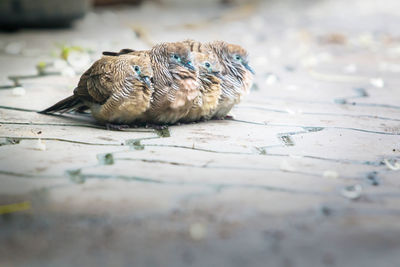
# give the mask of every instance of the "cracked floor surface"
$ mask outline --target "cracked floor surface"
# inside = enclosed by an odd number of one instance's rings
[[[400,7],[398,1],[327,1],[276,1],[254,2],[241,6],[170,7],[147,3],[138,8],[95,9],[72,29],[56,30],[26,30],[15,33],[1,33],[0,50],[0,251],[0,266],[106,266],[110,265],[145,266],[400,266],[400,190],[400,27]],[[85,115],[47,116],[35,113],[71,93],[82,71],[71,60],[64,66],[55,55],[60,44],[87,48],[89,63],[100,56],[101,51],[129,47],[143,49],[156,42],[189,38],[205,41],[219,39],[239,43],[249,49],[252,63],[257,72],[253,89],[249,97],[234,109],[235,119],[172,126],[164,131],[136,128],[125,131],[107,131]],[[50,63],[50,68],[38,73],[40,62]],[[152,14],[158,14],[158,23],[152,21]],[[63,70],[74,67],[72,74]],[[58,63],[62,69],[53,68]]]

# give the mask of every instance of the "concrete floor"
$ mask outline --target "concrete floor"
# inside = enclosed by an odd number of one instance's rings
[[[0,34],[0,231],[0,266],[283,266],[394,266],[400,266],[400,29],[400,5],[398,1],[327,1],[276,1],[256,2],[238,7],[165,7],[150,3],[137,8],[118,8],[111,10],[94,10],[72,29],[56,30],[29,30]],[[234,109],[235,119],[169,127],[168,133],[142,128],[119,132],[105,130],[85,116],[47,116],[34,113],[71,94],[84,69],[105,50],[116,50],[127,47],[143,49],[158,41],[179,40],[191,37],[203,41],[220,39],[241,44],[249,50],[252,64],[257,73],[254,89],[246,100]],[[66,62],[59,56],[63,50],[72,51]],[[38,75],[36,64],[41,64],[44,75]],[[80,52],[70,47],[78,45]]]

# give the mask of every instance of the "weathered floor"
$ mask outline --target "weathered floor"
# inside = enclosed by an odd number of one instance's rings
[[[326,1],[272,1],[247,5],[240,8],[169,8],[148,4],[139,9],[127,8],[111,11],[95,10],[71,30],[32,30],[0,35],[0,214],[0,260],[0,266],[97,266],[101,265],[158,266],[400,266],[400,26],[400,6],[396,0],[380,1]],[[103,50],[116,50],[126,47],[147,48],[153,42],[189,38],[204,40],[223,39],[248,47],[257,74],[255,87],[249,97],[234,110],[236,120],[216,121],[170,127],[167,133],[140,128],[122,132],[107,131],[83,116],[47,116],[35,113],[71,93],[84,67],[98,57]],[[70,67],[51,55],[61,53],[56,43],[90,49],[90,53],[69,59]],[[56,64],[44,69],[45,75],[38,75],[35,66],[40,62]]]

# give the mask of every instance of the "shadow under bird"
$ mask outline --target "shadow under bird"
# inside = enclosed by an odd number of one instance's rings
[[[140,120],[143,115],[150,107],[150,103],[152,98],[153,88],[151,82],[153,75],[150,58],[148,53],[140,51],[118,56],[104,56],[93,64],[81,77],[78,85],[71,96],[40,112],[44,114],[53,113],[63,113],[71,111],[82,111],[90,108],[92,116],[99,122],[113,128],[126,127]]]

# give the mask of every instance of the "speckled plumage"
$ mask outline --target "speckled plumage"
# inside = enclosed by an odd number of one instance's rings
[[[194,99],[193,106],[190,111],[181,121],[186,122],[191,122],[201,120],[207,120],[211,118],[217,107],[221,93],[221,89],[220,82],[221,82],[220,75],[221,67],[216,56],[212,52],[211,50],[199,49],[199,44],[195,42],[188,42],[191,44],[190,48],[194,51],[193,53],[198,71],[198,79],[200,83],[200,95]]]
[[[145,121],[158,124],[173,124],[182,118],[190,111],[193,104],[193,100],[199,95],[199,83],[197,79],[197,69],[187,67],[192,61],[192,56],[187,45],[181,42],[175,43],[162,43],[153,47],[150,52],[151,63],[154,75],[154,89],[153,100],[151,104],[151,108],[145,113]],[[174,58],[175,56],[179,57],[179,61]]]
[[[235,104],[239,103],[242,98],[249,93],[251,87],[253,82],[253,75],[248,63],[248,55],[246,50],[239,45],[229,44],[223,41],[215,41],[204,45],[208,47],[216,54],[222,67],[221,96],[218,106],[213,116],[215,118],[222,118],[227,115]],[[241,60],[236,60],[235,56],[240,56]]]
[[[105,124],[131,124],[138,120],[150,106],[153,89],[150,83],[150,79],[153,75],[150,63],[150,57],[146,52],[138,52],[125,55],[115,56],[104,56],[93,64],[81,77],[77,87],[75,88],[73,96],[65,99],[45,110],[41,113],[67,112],[67,111],[90,108],[93,117],[98,121]]]

